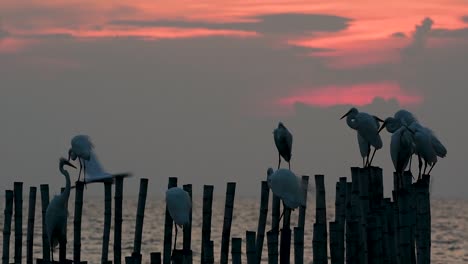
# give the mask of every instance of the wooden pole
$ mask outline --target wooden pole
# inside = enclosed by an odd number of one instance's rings
[[[291,213],[291,209],[284,206],[283,211],[284,209],[283,222],[283,227],[281,231],[280,244],[280,264],[289,264],[290,262],[291,237],[290,220]]]
[[[374,215],[372,215],[367,217],[368,229],[369,230],[367,240],[368,238],[368,253],[369,261],[370,263],[381,264],[382,262],[381,241],[382,243],[381,234],[377,224],[378,218]]]
[[[191,243],[192,223],[192,207],[189,214],[189,223],[183,227],[183,244],[184,258],[184,262],[187,264],[191,264],[192,262],[192,257],[193,257],[191,249]],[[183,185],[183,189],[189,194],[191,201],[193,201],[192,196],[192,185],[190,184],[185,184],[187,185]]]
[[[27,264],[32,264],[33,262],[33,246],[34,228],[35,214],[36,196],[37,188],[35,187],[30,187],[29,197],[28,212],[28,216],[27,237]]]
[[[269,187],[267,181],[262,181],[261,184],[261,190],[260,209],[258,225],[257,232],[256,245],[256,249],[257,263],[261,263],[263,247],[263,244],[265,235],[267,216],[268,212],[269,192]]]
[[[345,232],[346,210],[346,195],[347,181],[346,177],[340,177],[337,186],[337,190],[338,194],[336,196],[336,203],[335,201],[336,210],[335,211],[336,215],[335,219],[337,227],[337,248],[336,255],[337,263],[343,264],[345,259]]]
[[[304,263],[304,237],[304,228],[302,227],[294,227],[294,263],[296,264],[300,264]]]
[[[108,250],[109,246],[110,232],[112,212],[111,213],[112,207],[112,183],[110,182],[104,182],[105,200],[104,199],[105,204],[104,215],[104,223],[103,236],[102,249],[101,264],[107,264],[108,262]]]
[[[410,244],[411,240],[410,231],[409,204],[410,194],[408,188],[403,188],[398,191],[398,205],[399,225],[398,230],[399,228],[399,245],[400,263],[411,263],[411,249]]]
[[[281,201],[279,197],[274,194],[273,193],[272,200],[272,230],[275,231],[278,235],[279,231],[279,225],[280,211]]]
[[[255,264],[257,263],[256,250],[255,239],[256,241],[256,233],[253,231],[246,231],[246,245],[247,263],[250,264]]]
[[[431,255],[431,220],[430,197],[429,189],[430,181],[430,175],[423,175],[421,180],[417,182],[416,186],[417,204],[417,226],[419,239],[417,245],[417,264],[426,264],[430,263]]]
[[[15,213],[14,217],[15,221],[15,250],[14,259],[15,263],[21,263],[22,255],[22,214],[23,200],[22,196],[23,192],[23,183],[21,182],[14,182],[14,207]]]
[[[309,180],[309,176],[305,175],[303,175],[301,179],[301,188],[303,192],[303,197],[304,205],[299,206],[299,211],[298,224],[297,226],[304,229],[305,223],[305,219],[307,203],[308,184]]]
[[[355,215],[353,209],[354,197],[352,194],[353,185],[356,183],[351,182],[347,182],[346,187],[346,215],[345,219],[346,223],[346,263],[357,263],[357,257],[358,253],[357,248],[358,239],[357,235],[358,229],[358,222],[355,218]]]
[[[209,248],[209,244],[211,236],[211,224],[212,210],[213,192],[214,186],[212,185],[204,185],[203,198],[203,206],[202,211],[203,215],[202,230],[202,243],[201,260],[203,261],[205,258],[204,253],[205,255],[205,248]]]
[[[315,175],[316,197],[316,221],[314,225],[313,236],[313,254],[314,264],[327,263],[328,259],[328,254],[327,245],[328,247],[327,238],[327,228],[326,209],[326,205],[325,194],[326,196],[324,181],[324,175]]]
[[[84,182],[78,181],[76,182],[75,195],[75,202],[74,225],[74,250],[73,257],[74,263],[80,263],[81,261],[81,228],[82,216],[83,198],[84,186]]]
[[[242,244],[242,238],[238,238],[234,237],[232,239],[231,256],[232,260],[232,264],[241,264],[241,258],[242,252],[241,248]]]
[[[166,264],[170,264],[171,259],[172,243],[172,235],[173,221],[168,210],[167,206],[166,204],[165,217],[164,235],[163,258],[163,263]],[[177,178],[175,177],[169,177],[168,184],[168,189],[172,188],[177,186]]]
[[[374,190],[371,192],[369,192],[369,188],[371,175],[371,168],[367,167],[368,168],[359,168],[357,172],[357,177],[359,177],[359,187],[358,191],[359,199],[359,215],[361,225],[360,230],[360,234],[359,251],[361,254],[361,259],[364,264],[368,263],[367,235],[367,217],[369,213],[370,209],[370,201],[369,196],[371,196]]]
[[[14,192],[11,190],[6,190],[5,193],[5,204],[4,217],[3,238],[3,245],[2,264],[8,264],[9,262],[10,237],[11,235],[11,223],[13,212],[13,200]]]
[[[46,212],[49,202],[49,186],[46,184],[41,184],[40,187],[41,195],[41,199],[42,221],[42,237],[43,261],[47,262],[50,261],[50,250],[46,229]]]
[[[396,246],[395,237],[395,225],[393,213],[393,203],[392,203],[390,198],[385,198],[384,201],[384,217],[387,221],[388,242],[386,246],[385,247],[387,248],[389,257],[389,263],[397,263],[396,251],[395,244]]]
[[[352,198],[351,196],[352,201],[351,206],[352,204],[352,220],[359,222],[357,233],[358,244],[356,246],[357,250],[357,254],[356,259],[359,263],[367,263],[367,258],[365,257],[367,253],[363,247],[364,245],[364,241],[366,240],[361,217],[361,202],[360,193],[361,185],[360,181],[361,181],[360,173],[362,169],[358,167],[351,167],[352,181]]]
[[[172,264],[183,264],[184,258],[183,250],[178,249],[174,249],[172,255]]]
[[[148,180],[147,178],[143,178],[141,179],[140,180],[140,185],[138,203],[136,219],[135,233],[134,242],[134,246],[133,253],[137,253],[139,254],[141,253],[141,249],[142,235],[144,218],[146,201],[147,195]]]
[[[227,264],[229,255],[229,247],[231,228],[233,212],[234,207],[234,203],[236,184],[235,182],[228,182],[227,184],[226,195],[224,215],[224,219],[222,233],[221,249],[220,264]],[[255,243],[255,238],[254,241]]]
[[[121,247],[122,225],[122,213],[123,191],[123,183],[124,177],[115,177],[115,195],[114,200],[115,198],[114,228],[114,244],[113,248],[114,256],[114,264],[121,264],[121,254],[122,256]]]
[[[154,252],[150,253],[150,264],[161,264],[161,253],[159,252]]]
[[[335,264],[339,263],[338,260],[339,249],[338,246],[339,235],[338,228],[338,223],[336,222],[329,222],[330,238],[330,252],[331,264]]]
[[[210,264],[214,263],[214,242],[211,240],[204,245],[206,245],[204,251],[204,259],[203,263]]]
[[[274,231],[272,230],[267,232],[267,236],[268,256],[268,263],[271,264],[277,264],[278,262],[278,234]]]

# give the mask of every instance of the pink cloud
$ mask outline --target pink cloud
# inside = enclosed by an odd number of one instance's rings
[[[284,98],[279,99],[277,103],[283,106],[291,106],[296,103],[300,103],[322,107],[327,107],[337,105],[344,105],[348,104],[352,105],[361,106],[370,104],[376,98],[382,98],[386,100],[395,99],[402,105],[416,105],[422,103],[423,98],[420,94],[404,91],[403,91],[397,83],[391,82],[382,82],[378,83],[369,83],[346,86],[328,86],[315,89],[302,90]]]

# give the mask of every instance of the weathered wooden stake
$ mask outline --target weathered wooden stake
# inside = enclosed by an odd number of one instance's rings
[[[13,200],[14,192],[11,190],[6,190],[5,193],[5,204],[4,217],[3,238],[3,245],[2,264],[8,264],[9,262],[10,237],[11,235],[11,223],[13,211]]]
[[[346,182],[346,215],[345,220],[346,226],[345,224],[346,232],[346,263],[356,263],[358,253],[356,244],[357,242],[357,234],[358,230],[356,229],[357,225],[357,222],[354,217],[353,206],[353,199],[352,190],[354,184],[351,182]]]
[[[408,188],[403,188],[398,191],[398,205],[399,225],[398,230],[399,228],[399,246],[398,250],[400,255],[400,263],[411,263],[411,248],[410,244],[411,240],[410,231],[410,226],[411,222],[409,212],[409,204],[410,194]]]
[[[304,228],[302,227],[294,227],[294,263],[296,264],[300,264],[304,263],[303,257],[304,253]]]
[[[272,230],[279,234],[279,225],[280,211],[281,201],[279,197],[274,194],[272,196]]]
[[[23,183],[21,182],[14,182],[14,208],[15,212],[14,216],[15,222],[15,250],[14,259],[15,263],[21,263],[22,253],[22,214],[23,200],[22,196],[23,192]]]
[[[246,231],[246,245],[247,263],[250,264],[255,264],[257,263],[256,250],[255,239],[256,241],[256,233],[253,231]]]
[[[104,182],[105,199],[104,201],[105,205],[104,214],[104,223],[103,236],[102,249],[101,264],[107,264],[108,262],[108,253],[110,234],[111,220],[112,214],[111,209],[112,211],[112,183],[110,182]]]
[[[184,259],[184,263],[187,264],[191,264],[192,262],[192,257],[193,257],[191,249],[191,243],[192,223],[192,210],[191,208],[189,215],[189,224],[188,224],[183,227],[183,243]],[[189,194],[191,201],[193,201],[192,196],[192,185],[190,184],[185,184],[187,185],[183,185],[183,189]]]
[[[303,175],[301,179],[301,188],[303,192],[303,198],[304,204],[303,206],[299,206],[299,213],[298,222],[297,226],[304,229],[305,223],[305,219],[307,203],[307,196],[308,190],[309,176],[305,175]]]
[[[313,236],[313,258],[315,264],[327,263],[328,259],[327,230],[326,207],[325,193],[324,175],[315,175],[316,197],[316,221],[314,225]]]
[[[211,240],[205,244],[204,255],[204,261],[202,260],[203,263],[210,264],[214,263],[214,242]]]
[[[141,247],[142,235],[144,218],[146,201],[147,194],[148,180],[147,178],[143,178],[141,179],[140,180],[140,185],[138,203],[136,218],[135,234],[134,241],[134,246],[133,253],[137,253],[140,254],[141,252]]]
[[[368,255],[369,263],[374,263],[378,264],[382,263],[382,255],[381,248],[382,250],[381,241],[382,243],[381,233],[378,227],[377,221],[378,221],[377,217],[374,215],[372,215],[367,217],[368,228],[369,232],[367,232],[368,238],[367,236],[368,242]]]
[[[114,229],[114,244],[113,248],[114,256],[114,264],[121,264],[121,254],[122,256],[121,247],[122,225],[122,212],[123,190],[123,183],[124,177],[115,177],[115,195],[114,200],[115,198]]]
[[[278,234],[274,231],[272,230],[267,232],[267,236],[268,256],[268,263],[271,264],[277,264],[278,262]]]
[[[340,177],[337,186],[337,190],[335,205],[336,206],[335,211],[335,220],[337,227],[337,244],[336,259],[336,263],[344,264],[345,257],[344,259],[345,253],[345,231],[346,209],[346,199],[347,177]]]
[[[242,252],[241,248],[242,244],[242,238],[238,238],[234,237],[232,239],[231,256],[232,260],[232,264],[241,264],[242,262],[241,260]]]
[[[330,240],[330,252],[331,264],[335,264],[339,263],[338,260],[339,250],[338,245],[339,237],[338,226],[338,222],[331,222],[333,221],[329,222]]]
[[[80,181],[76,181],[75,196],[75,202],[74,225],[74,244],[73,259],[75,263],[80,263],[81,261],[81,228],[82,216],[83,198],[84,186],[84,182]]]
[[[203,206],[202,211],[203,215],[202,232],[202,243],[201,258],[202,262],[205,258],[205,248],[209,248],[209,244],[211,236],[211,224],[212,210],[213,192],[214,186],[212,185],[204,185],[203,198]]]
[[[35,187],[30,187],[29,198],[28,211],[28,215],[27,236],[27,264],[32,264],[33,262],[33,246],[34,228],[35,212],[36,196],[37,188]]]
[[[265,234],[266,224],[268,211],[269,193],[269,187],[267,181],[262,181],[261,184],[261,190],[260,209],[258,225],[257,232],[256,245],[256,249],[257,263],[261,264],[262,253],[263,249],[263,245]]]
[[[358,183],[359,186],[358,191],[359,199],[358,212],[360,223],[360,239],[358,247],[359,247],[360,257],[362,261],[361,263],[365,264],[368,263],[367,233],[367,216],[370,210],[370,206],[369,195],[370,197],[369,189],[371,174],[371,168],[360,168],[357,170],[351,171],[358,174],[353,175],[353,182],[357,176],[359,178]]]
[[[150,253],[150,264],[161,264],[161,253],[159,252],[154,252]]]
[[[286,207],[283,204],[283,210],[284,212],[282,220],[283,222],[283,226],[281,230],[280,245],[280,264],[289,264],[290,262],[291,239],[290,219],[291,215],[291,209]]]
[[[172,235],[173,221],[168,210],[167,206],[166,204],[165,217],[164,235],[163,250],[163,263],[166,264],[170,264],[171,259],[172,245]],[[177,178],[175,177],[169,177],[168,185],[168,189],[172,188],[177,186]]]
[[[417,242],[417,264],[426,264],[430,263],[431,255],[431,220],[430,197],[429,189],[430,181],[430,175],[423,175],[421,180],[416,183],[417,211],[417,218],[418,216],[417,226],[416,226],[419,238]]]
[[[41,200],[42,222],[42,240],[43,256],[42,260],[46,262],[50,261],[50,250],[46,229],[46,212],[49,202],[49,186],[46,184],[42,184],[40,186],[41,196]]]
[[[222,233],[221,249],[220,264],[227,264],[229,255],[229,247],[231,228],[233,214],[236,183],[234,182],[227,182],[226,197],[225,204],[224,219]],[[255,238],[254,241],[255,243]]]

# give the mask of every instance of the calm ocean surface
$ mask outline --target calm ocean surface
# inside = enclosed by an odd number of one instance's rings
[[[432,197],[432,263],[468,263],[468,201],[460,200],[436,199]],[[92,264],[100,262],[102,242],[104,204],[103,197],[85,197],[85,202],[83,208],[82,231],[82,260]],[[163,246],[164,218],[164,211],[165,205],[162,199],[148,197],[145,216],[142,245],[143,263],[149,263],[149,252],[162,252]],[[232,230],[231,235],[235,237],[242,237],[245,241],[245,230],[251,230],[256,231],[259,212],[259,199],[236,197]],[[133,243],[137,201],[137,197],[124,197],[122,245],[122,257],[130,255],[133,248]],[[224,210],[224,197],[215,197],[213,205],[212,238],[215,242],[215,262],[219,262],[221,236]],[[194,262],[199,264],[199,258],[201,234],[201,197],[195,197],[193,221],[192,246],[194,253]],[[305,245],[304,254],[306,263],[312,263],[312,226],[316,207],[310,206],[306,213]],[[34,246],[34,257],[38,258],[42,256],[40,197],[38,192],[36,211]],[[68,258],[72,259],[73,245],[73,213],[74,195],[72,194],[69,201],[68,238],[67,248]],[[25,197],[24,202],[23,256],[25,255],[27,215],[27,200]],[[328,204],[327,209],[328,220],[332,221],[334,217],[334,199],[327,197]],[[111,229],[111,236],[109,248],[109,260],[112,260],[113,236]],[[297,221],[298,210],[292,213],[291,222],[294,226]],[[266,263],[267,251],[265,238],[263,257],[263,262]],[[179,232],[178,249],[182,246],[182,232]],[[12,229],[10,245],[14,244],[14,234]],[[3,214],[0,219],[0,226],[3,232]],[[308,204],[315,205],[314,200],[309,199]],[[13,257],[13,246],[11,248],[9,257]],[[245,254],[245,243],[241,247]],[[1,204],[4,208],[4,197]],[[290,253],[293,257],[293,248]]]

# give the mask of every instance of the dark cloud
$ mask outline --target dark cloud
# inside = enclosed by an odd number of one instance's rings
[[[407,37],[405,33],[401,32],[396,32],[394,33],[390,36],[397,38],[405,38]]]
[[[434,22],[431,18],[427,17],[422,21],[420,25],[416,25],[415,30],[412,35],[412,42],[402,51],[406,54],[409,55],[413,55],[419,52],[425,48],[426,42],[428,37],[429,37],[432,26]]]
[[[458,38],[468,38],[468,26],[467,28],[455,29],[434,29],[430,32],[430,36],[433,37],[439,37]]]
[[[255,31],[268,34],[275,34],[279,33],[292,34],[319,31],[339,31],[347,28],[351,19],[338,16],[318,14],[297,14],[291,13],[289,14],[278,14],[257,16],[250,18],[259,20],[256,22],[220,23],[194,22],[177,20],[115,20],[110,22],[110,24],[117,25],[126,25],[142,27],[171,27],[194,28],[224,29],[237,30]]]
[[[463,22],[468,23],[468,15],[464,15],[466,16],[462,16],[461,19]]]

